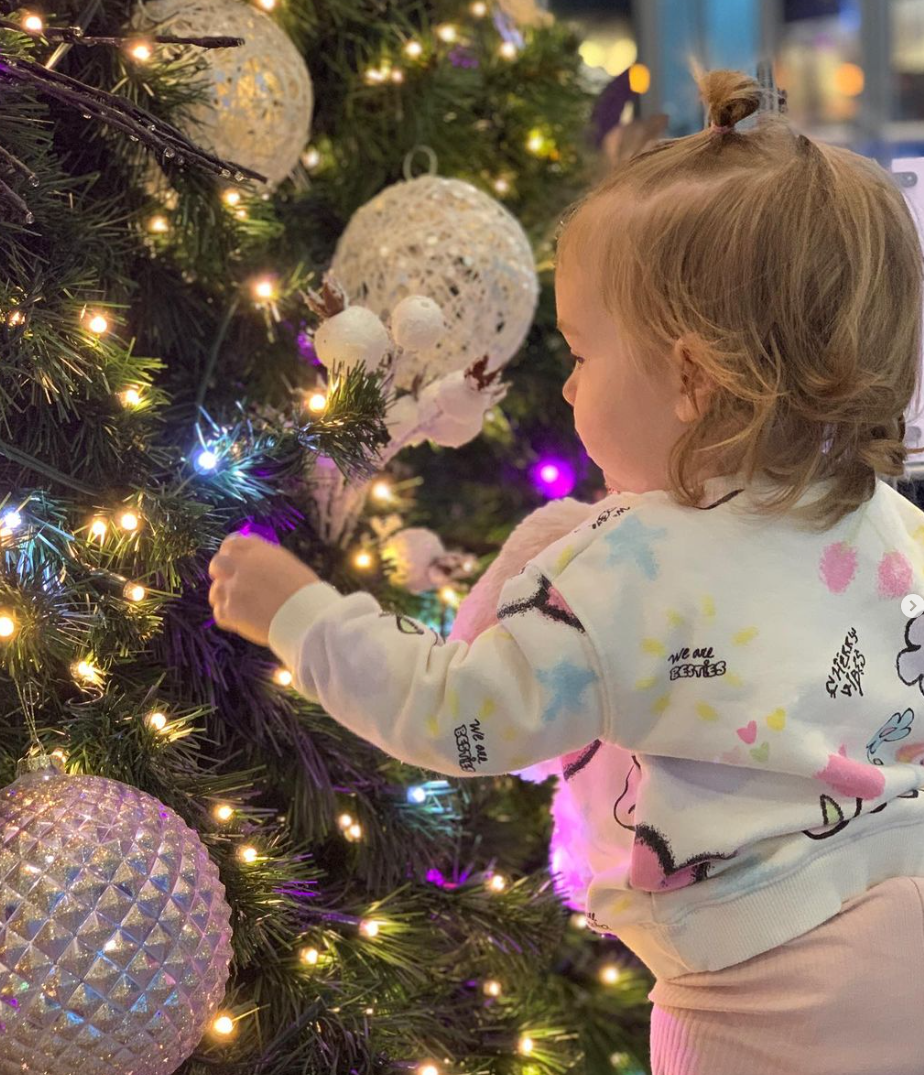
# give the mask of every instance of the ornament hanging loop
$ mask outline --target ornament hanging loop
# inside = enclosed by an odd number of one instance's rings
[[[53,767],[53,761],[46,751],[38,735],[35,714],[35,710],[41,695],[39,688],[32,680],[24,684],[17,683],[16,686],[29,734],[30,743],[26,757],[20,761],[17,770],[19,775],[28,772],[33,772]]]
[[[438,170],[438,158],[431,146],[420,144],[410,150],[404,158],[403,167],[403,174],[405,179],[409,181],[415,178],[413,171],[413,162],[416,155],[420,152],[424,153],[427,158],[428,165],[426,174],[431,175],[436,175]]]

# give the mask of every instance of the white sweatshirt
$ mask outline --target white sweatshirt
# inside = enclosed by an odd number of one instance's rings
[[[403,761],[454,776],[501,775],[565,754],[563,768],[583,820],[570,851],[588,862],[587,917],[593,929],[618,935],[661,979],[734,965],[797,937],[836,915],[844,901],[893,876],[924,876],[924,700],[924,617],[908,620],[900,606],[906,593],[924,594],[924,513],[881,480],[872,499],[825,533],[814,533],[789,518],[773,520],[747,512],[750,498],[773,487],[728,477],[709,480],[703,508],[681,508],[664,492],[610,495],[583,525],[536,557],[502,590],[498,625],[469,643],[447,642],[415,620],[385,613],[369,594],[342,595],[324,582],[303,588],[280,609],[271,626],[270,645],[295,675],[296,687],[348,728]],[[824,482],[805,495],[804,504],[823,492]]]

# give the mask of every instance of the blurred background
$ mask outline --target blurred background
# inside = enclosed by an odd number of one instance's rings
[[[585,39],[581,56],[602,82],[629,71],[637,113],[644,117],[664,112],[669,118],[668,134],[678,137],[702,126],[702,114],[689,73],[689,58],[694,56],[707,67],[732,67],[753,72],[759,58],[773,56],[778,85],[788,92],[790,117],[808,134],[852,148],[887,163],[897,156],[924,154],[924,0],[548,0],[554,16],[578,24]]]

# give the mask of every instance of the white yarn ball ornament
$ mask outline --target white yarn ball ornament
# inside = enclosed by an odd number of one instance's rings
[[[390,561],[394,568],[392,579],[396,584],[405,588],[412,594],[421,594],[436,587],[431,572],[435,561],[445,555],[446,551],[438,535],[426,528],[407,528],[393,535],[382,549],[383,559]]]
[[[392,310],[391,331],[397,345],[403,349],[412,351],[425,350],[435,346],[447,330],[443,313],[439,305],[427,296],[415,295],[404,299]]]
[[[315,350],[322,363],[328,368],[338,363],[348,370],[361,364],[371,371],[378,366],[391,344],[389,335],[381,320],[369,309],[359,306],[349,306],[341,312],[323,321],[315,332],[313,341]]]
[[[432,347],[412,353],[403,353],[396,365],[395,385],[408,389],[419,375],[425,383],[453,371],[464,370],[487,355],[489,372],[500,368],[517,353],[532,323],[539,292],[534,256],[528,238],[516,218],[496,200],[461,180],[426,175],[388,187],[356,212],[338,242],[331,269],[351,297],[385,319],[402,299],[422,293],[441,307],[449,331]]]
[[[291,173],[309,139],[313,107],[313,86],[303,58],[289,37],[271,18],[250,4],[234,0],[152,0],[138,4],[132,19],[133,29],[182,36],[231,36],[244,38],[244,45],[227,49],[193,50],[208,65],[209,101],[192,106],[177,124],[191,140],[203,145],[218,157],[253,170],[267,177],[269,187],[276,186]],[[182,46],[161,46],[165,50],[188,49]]]

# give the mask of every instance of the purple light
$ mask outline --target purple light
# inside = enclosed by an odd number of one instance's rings
[[[573,490],[576,484],[576,476],[573,468],[568,462],[558,459],[547,459],[538,463],[533,469],[532,480],[538,491],[550,499],[568,496]]]
[[[248,519],[240,528],[237,532],[243,536],[257,536],[268,542],[279,545],[280,542],[275,530],[270,524],[257,521],[253,519]]]

